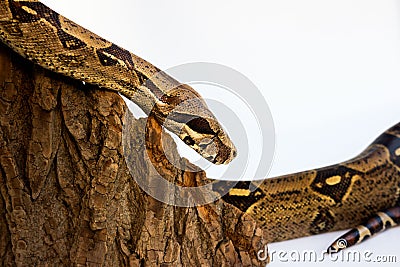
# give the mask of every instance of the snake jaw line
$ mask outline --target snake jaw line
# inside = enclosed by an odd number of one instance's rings
[[[213,163],[216,159],[217,153],[213,139],[211,139],[207,136],[205,136],[196,132],[189,127],[185,124],[184,123],[181,132],[180,136],[179,134],[180,139],[182,139],[184,143],[193,149],[198,153],[204,158],[209,161]],[[210,140],[209,142],[205,142],[204,140]]]
[[[178,135],[181,140],[187,145],[193,149],[198,153],[204,158],[212,163],[217,165],[230,163],[234,159],[237,154],[235,146],[231,143],[229,139],[224,132],[219,132],[219,134],[209,134],[199,133],[187,125],[185,124],[180,124],[181,130]]]

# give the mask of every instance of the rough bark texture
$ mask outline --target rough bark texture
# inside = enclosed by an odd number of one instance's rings
[[[138,177],[151,180],[154,171],[147,157],[143,137],[146,120],[138,120],[126,115],[127,109],[120,95],[77,82],[42,69],[21,58],[6,47],[0,44],[0,211],[0,266],[219,266],[263,266],[267,263],[258,261],[256,253],[266,245],[263,232],[252,219],[221,200],[211,204],[194,208],[180,208],[161,203],[144,193],[133,178]],[[148,146],[151,158],[158,172],[172,182],[186,186],[191,186],[206,183],[205,172],[181,172],[173,168],[164,155],[158,140],[162,130],[154,120],[150,119]],[[134,163],[130,173],[127,168],[121,143],[123,125],[130,127],[131,136],[129,161]],[[164,149],[173,157],[195,170],[186,160],[180,159],[171,138],[165,138]]]

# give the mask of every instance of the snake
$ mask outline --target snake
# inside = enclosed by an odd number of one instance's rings
[[[236,157],[237,150],[226,132],[208,107],[204,99],[189,85],[180,83],[174,78],[145,60],[71,21],[37,0],[0,0],[0,41],[28,60],[48,70],[76,80],[120,93],[135,103],[147,114],[152,114],[160,124],[177,136],[187,145],[213,164],[228,164]],[[358,243],[383,230],[400,224],[400,122],[382,134],[361,154],[348,161],[317,169],[266,179],[261,184],[250,181],[235,182],[229,189],[227,194],[221,195],[222,199],[255,219],[268,232],[268,241],[273,242],[349,228],[354,228],[339,238],[327,249],[332,253]],[[212,186],[216,193],[232,182],[221,181]]]

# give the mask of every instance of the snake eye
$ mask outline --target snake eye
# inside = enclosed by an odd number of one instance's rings
[[[190,146],[192,146],[196,143],[194,141],[191,137],[187,136],[182,140],[186,143],[184,144],[186,144]]]
[[[186,123],[191,129],[199,133],[204,134],[210,134],[214,135],[215,134],[213,130],[211,128],[208,121],[206,119],[199,117],[197,117],[191,120]]]

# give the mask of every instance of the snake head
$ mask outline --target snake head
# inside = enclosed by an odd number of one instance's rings
[[[236,149],[232,142],[216,120],[202,117],[191,117],[187,122],[183,123],[181,131],[179,135],[183,142],[192,148],[207,160],[215,164],[228,164],[236,155]]]
[[[184,143],[199,153],[202,157],[215,164],[227,164],[235,158],[237,151],[231,140],[213,114],[209,109],[201,96],[188,85],[182,84],[177,87],[169,91],[163,98],[163,102],[168,103],[167,107],[168,111],[164,110],[164,114],[168,113],[168,115],[164,120],[163,125],[178,136]]]

